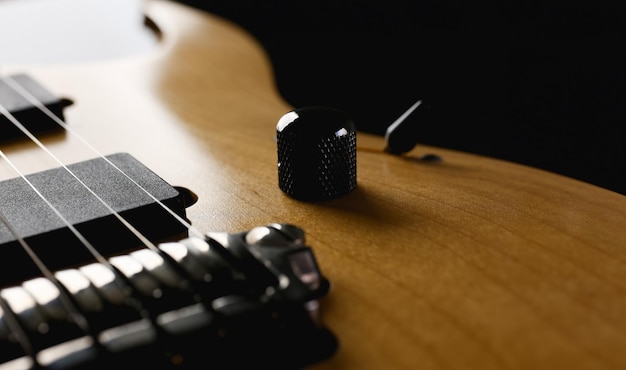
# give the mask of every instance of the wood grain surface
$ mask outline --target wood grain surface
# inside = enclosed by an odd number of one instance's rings
[[[323,320],[339,339],[341,345],[335,356],[310,368],[320,369],[626,369],[626,200],[622,195],[572,179],[512,163],[434,147],[419,146],[403,157],[383,153],[384,138],[360,133],[357,139],[357,189],[345,197],[325,202],[309,203],[290,199],[277,186],[275,129],[278,119],[291,108],[277,93],[269,60],[254,38],[225,20],[165,1],[149,1],[146,11],[162,33],[160,47],[140,56],[84,64],[3,66],[2,73],[28,73],[59,95],[73,99],[75,103],[66,110],[67,122],[102,153],[129,152],[171,184],[187,187],[199,195],[199,201],[188,209],[188,218],[202,231],[240,231],[270,222],[287,222],[303,227],[324,273],[334,286],[322,303]],[[2,150],[26,172],[57,166],[32,144],[2,144]],[[61,160],[71,163],[96,156],[70,134],[49,135],[44,141]],[[422,161],[420,156],[430,153],[443,157],[441,162]],[[2,177],[15,177],[3,163],[0,167]]]

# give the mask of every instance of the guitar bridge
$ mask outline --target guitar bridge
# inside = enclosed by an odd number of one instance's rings
[[[331,356],[337,347],[336,338],[320,323],[319,300],[327,294],[329,285],[319,269],[311,249],[304,244],[304,232],[295,226],[284,224],[271,224],[240,233],[210,233],[204,238],[191,238],[160,244],[157,249],[143,249],[110,258],[105,262],[97,262],[55,272],[53,278],[36,277],[0,291],[0,368],[77,369],[107,369],[140,360],[142,367],[188,369],[266,367],[277,369],[301,368]]]

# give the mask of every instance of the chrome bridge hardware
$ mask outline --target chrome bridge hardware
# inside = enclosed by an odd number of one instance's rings
[[[240,233],[208,233],[205,239],[191,238],[160,244],[158,250],[142,249],[78,267],[55,271],[53,279],[36,277],[0,290],[0,369],[108,369],[133,361],[147,368],[208,369],[254,367],[280,369],[296,369],[325,359],[333,354],[337,346],[336,338],[322,323],[319,313],[319,300],[329,292],[329,282],[320,271],[311,248],[306,246],[303,229],[287,224],[271,224]]]

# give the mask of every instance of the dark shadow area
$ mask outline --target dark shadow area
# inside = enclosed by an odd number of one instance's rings
[[[521,163],[566,175],[626,194],[626,141],[622,126],[626,121],[626,57],[622,51],[625,39],[626,3],[598,1],[543,1],[521,0],[510,2],[483,1],[479,3],[467,1],[403,0],[374,1],[217,0],[207,1],[179,0],[238,23],[252,33],[266,49],[274,66],[278,87],[285,100],[294,106],[323,105],[344,109],[354,118],[358,130],[382,135],[386,127],[420,98],[430,105],[432,115],[427,121],[416,122],[419,143],[466,151]]]

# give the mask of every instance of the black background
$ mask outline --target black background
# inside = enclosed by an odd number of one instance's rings
[[[188,4],[232,20],[250,31],[265,47],[272,61],[279,90],[287,102],[296,107],[323,105],[343,109],[353,117],[359,130],[382,135],[386,127],[418,99],[423,99],[431,109],[430,117],[414,120],[418,142],[482,154],[530,165],[566,175],[626,194],[626,140],[623,132],[626,115],[625,6],[619,2],[587,1],[473,1],[431,0],[418,1],[276,0],[217,0],[207,1],[179,0]]]

